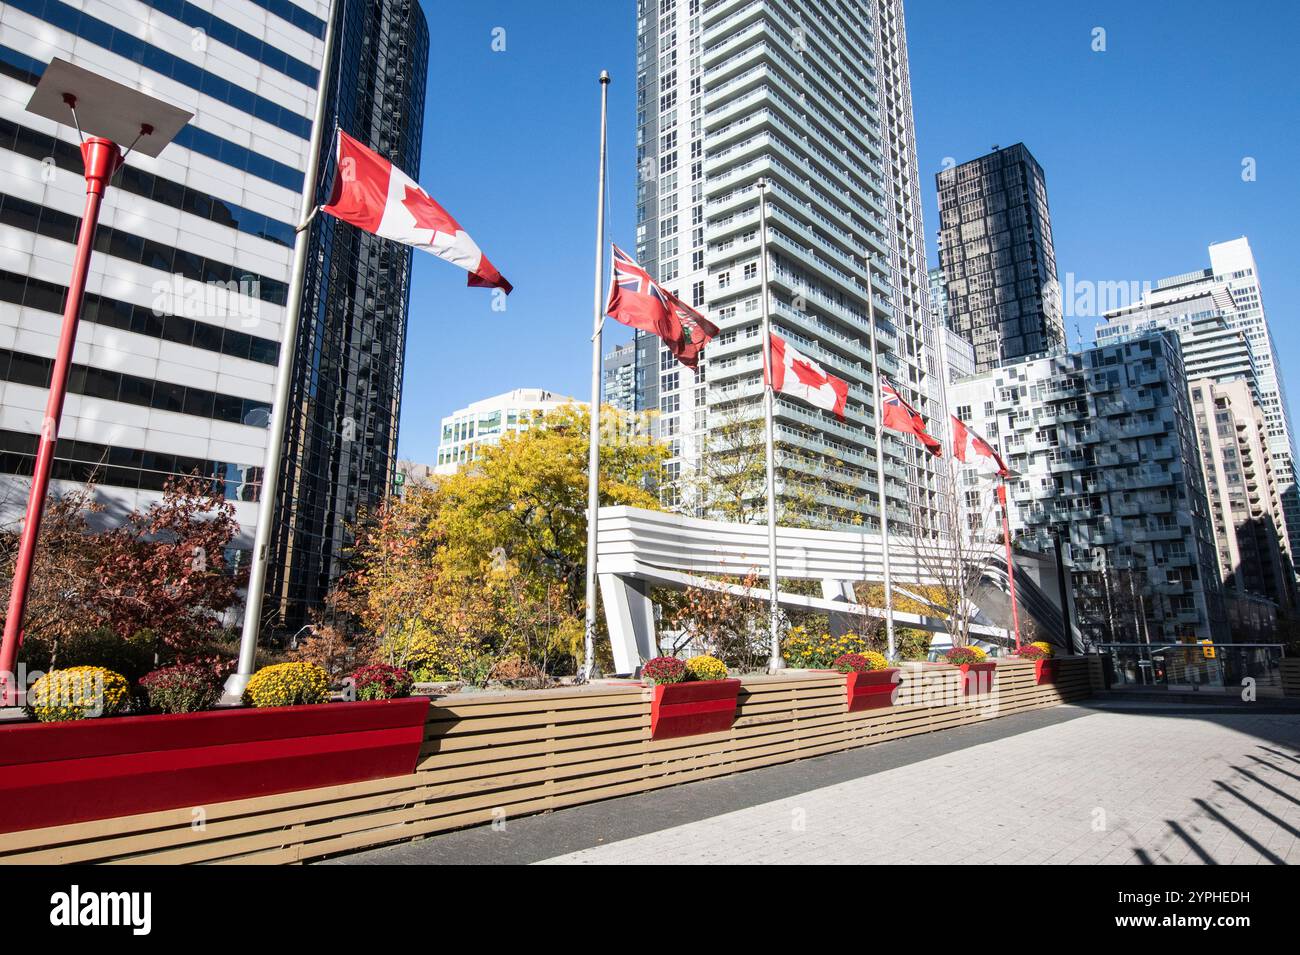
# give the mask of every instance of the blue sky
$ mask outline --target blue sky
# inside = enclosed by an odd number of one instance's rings
[[[1076,280],[1137,283],[1208,266],[1207,244],[1247,235],[1257,258],[1267,310],[1291,396],[1300,395],[1300,274],[1295,267],[1300,219],[1300,180],[1288,168],[1300,153],[1300,90],[1292,45],[1300,30],[1300,5],[1284,0],[1234,5],[1187,0],[1043,2],[1039,0],[910,0],[906,5],[925,225],[931,266],[938,218],[933,177],[947,158],[959,161],[1023,140],[1046,170],[1059,272]],[[541,387],[586,398],[589,388],[600,69],[611,70],[609,238],[631,246],[634,215],[635,2],[497,0],[472,4],[426,4],[432,42],[420,181],[468,230],[515,287],[504,312],[491,311],[491,292],[465,287],[465,273],[426,254],[416,254],[401,422],[401,456],[431,463],[436,456],[438,419],[466,402],[516,387]],[[610,322],[605,343],[627,340],[631,332]],[[1255,180],[1242,181],[1243,159],[1254,159]],[[1095,29],[1105,29],[1105,52],[1093,51]],[[504,29],[505,51],[492,50],[495,28]],[[1078,318],[1082,335],[1089,340],[1094,318]]]

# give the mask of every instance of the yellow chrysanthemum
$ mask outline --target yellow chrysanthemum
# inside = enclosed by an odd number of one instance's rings
[[[329,695],[328,675],[324,669],[314,664],[302,662],[293,662],[273,665],[258,671],[250,680],[245,693],[245,701],[257,707],[271,707],[321,703],[327,702]]]
[[[27,708],[41,722],[55,722],[114,715],[126,709],[130,700],[129,684],[121,674],[103,667],[79,666],[49,672],[35,682],[27,695]]]
[[[692,657],[686,661],[687,672],[690,679],[704,681],[727,679],[728,672],[726,665],[720,660],[715,657],[705,654]]]

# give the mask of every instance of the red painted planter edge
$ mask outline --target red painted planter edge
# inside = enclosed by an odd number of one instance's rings
[[[150,752],[348,732],[399,728],[424,724],[430,703],[429,697],[409,697],[392,700],[345,702],[269,708],[234,708],[187,714],[155,714],[101,718],[53,723],[28,723],[0,726],[0,767],[61,760]]]

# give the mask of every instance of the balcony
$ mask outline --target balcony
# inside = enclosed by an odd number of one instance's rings
[[[1177,525],[1158,525],[1156,526],[1140,526],[1134,532],[1134,539],[1138,541],[1171,541],[1181,539],[1189,533]]]

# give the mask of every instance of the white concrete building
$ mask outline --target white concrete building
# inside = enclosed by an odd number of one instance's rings
[[[1228,637],[1211,520],[1179,341],[1172,331],[1154,331],[1128,341],[1013,363],[958,382],[949,392],[956,414],[997,444],[1017,478],[1009,484],[1009,523],[1019,547],[1049,553],[1060,539],[1081,633],[1088,643],[1161,641]]]
[[[664,501],[694,513],[707,513],[710,503],[682,490],[704,455],[728,452],[722,433],[737,420],[762,414],[758,180],[768,181],[770,308],[775,332],[850,385],[846,421],[784,397],[777,400],[778,494],[812,502],[810,518],[826,526],[877,528],[875,402],[869,339],[873,316],[881,368],[924,413],[939,413],[939,360],[930,313],[902,0],[854,0],[833,5],[816,0],[638,0],[638,171],[636,257],[667,287],[704,312],[722,329],[695,376],[656,346],[638,366],[638,408],[658,409],[660,434],[670,445]],[[901,529],[935,503],[934,467],[914,444],[888,433],[883,440],[890,519]]]
[[[1225,586],[1225,595],[1235,598],[1264,597],[1286,612],[1295,604],[1295,576],[1285,534],[1281,498],[1273,478],[1266,424],[1251,382],[1241,378],[1220,383],[1210,378],[1192,379],[1189,385],[1209,503],[1213,521],[1220,576]]]
[[[504,435],[527,430],[535,420],[547,412],[568,404],[586,407],[586,402],[541,389],[516,389],[505,393],[471,403],[441,419],[441,436],[434,473],[442,475],[453,474],[462,466],[474,460],[483,446],[498,443]]]
[[[1261,375],[1230,289],[1225,283],[1181,282],[1125,307],[1108,312],[1096,332],[1098,343],[1115,344],[1164,328],[1179,334],[1198,434],[1206,486],[1213,519],[1220,574],[1228,593],[1241,600],[1251,596],[1265,596],[1285,611],[1294,604],[1293,548],[1285,517],[1283,491],[1292,475],[1290,465],[1275,458],[1263,406]]]
[[[624,412],[636,412],[636,342],[628,342],[608,350],[603,356],[602,369],[602,402]]]
[[[1179,305],[1199,297],[1215,297],[1215,305],[1224,315],[1230,327],[1243,333],[1249,347],[1258,383],[1259,400],[1267,426],[1269,450],[1282,503],[1290,541],[1300,541],[1300,495],[1295,472],[1295,445],[1279,357],[1264,307],[1259,273],[1248,240],[1242,237],[1209,246],[1210,267],[1160,280],[1136,305],[1107,314],[1108,322],[1133,317],[1135,312],[1177,309]]]
[[[22,514],[43,411],[85,190],[76,129],[33,116],[24,109],[46,64],[55,56],[193,111],[194,117],[157,159],[133,152],[106,195],[56,456],[53,492],[95,476],[107,519],[156,499],[167,478],[196,472],[223,483],[247,542],[252,536],[276,362],[285,321],[285,298],[323,44],[326,0],[224,0],[209,12],[190,5],[118,0],[111,4],[0,2],[0,356],[0,520],[15,521]]]

